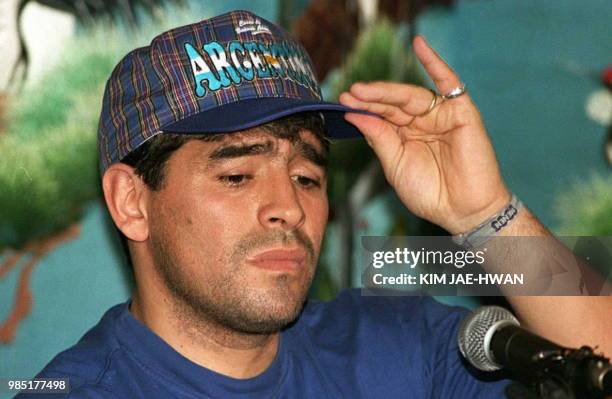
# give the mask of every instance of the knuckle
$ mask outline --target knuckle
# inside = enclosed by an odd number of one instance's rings
[[[383,107],[382,110],[382,115],[386,117],[392,117],[396,115],[396,114],[395,110],[389,107]]]

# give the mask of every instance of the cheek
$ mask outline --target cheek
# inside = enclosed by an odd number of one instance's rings
[[[245,218],[236,214],[239,207],[225,201],[218,201],[213,197],[193,194],[186,190],[181,190],[179,195],[167,195],[157,201],[151,216],[151,234],[156,234],[156,241],[163,240],[164,246],[169,248],[176,264],[185,270],[191,272],[201,272],[202,266],[206,265],[207,274],[220,268],[210,266],[223,264],[227,255],[231,252],[231,245],[240,234],[240,228],[245,225]]]
[[[209,190],[205,194],[199,195],[186,204],[185,214],[190,215],[191,221],[189,232],[193,237],[193,241],[198,243],[205,251],[199,252],[200,256],[215,260],[217,265],[224,265],[230,265],[240,242],[245,238],[261,231],[257,216],[257,212],[261,199],[256,193],[237,193],[217,192]],[[217,266],[218,270],[223,266]]]
[[[305,228],[313,243],[317,249],[318,253],[321,246],[328,219],[328,202],[326,196],[319,198],[315,198],[303,202],[304,211],[306,215],[307,219]]]
[[[198,204],[199,213],[196,223],[201,224],[202,234],[206,235],[205,239],[220,246],[234,243],[243,235],[247,232],[253,229],[253,222],[256,221],[255,214],[255,201],[251,201],[241,198],[218,200],[213,197],[207,199],[206,203]]]

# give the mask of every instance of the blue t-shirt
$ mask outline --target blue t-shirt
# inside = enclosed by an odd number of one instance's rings
[[[132,316],[126,303],[112,307],[94,327],[74,346],[56,356],[37,377],[43,378],[69,377],[71,388],[68,398],[251,398],[416,398],[502,398],[506,381],[484,382],[472,375],[461,358],[456,343],[458,324],[467,312],[463,309],[447,307],[428,297],[362,297],[360,290],[345,290],[332,302],[309,301],[297,321],[282,333],[277,355],[266,371],[251,379],[234,379],[199,366],[177,352],[143,324]]]

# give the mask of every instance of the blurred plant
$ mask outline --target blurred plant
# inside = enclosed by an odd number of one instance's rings
[[[559,228],[555,232],[560,236],[579,237],[571,250],[577,255],[587,260],[591,269],[601,276],[606,276],[612,282],[612,270],[610,246],[612,234],[612,175],[604,176],[594,174],[587,181],[574,184],[566,193],[561,195],[556,202],[556,209],[561,221]],[[593,274],[586,272],[584,282],[587,292],[598,293],[601,289],[601,279],[587,278]]]
[[[325,90],[327,99],[335,102],[342,92],[348,90],[351,84],[358,81],[390,80],[422,84],[422,77],[410,49],[406,44],[406,36],[404,30],[400,27],[396,27],[386,20],[382,20],[362,32],[358,38],[354,48],[347,58],[343,66],[331,74],[326,84],[329,89]],[[331,149],[331,164],[335,166],[331,172],[330,183],[330,200],[335,203],[343,204],[347,201],[350,187],[354,187],[372,162],[376,160],[375,156],[364,140],[335,141]],[[382,186],[387,188],[382,177]],[[370,170],[370,174],[379,173]]]
[[[51,233],[67,226],[78,219],[85,203],[98,195],[96,145],[96,131],[104,84],[113,67],[127,51],[147,43],[165,27],[150,19],[138,32],[128,33],[107,23],[100,23],[76,38],[67,48],[79,50],[70,52],[69,56],[39,84],[22,92],[9,109],[7,131],[0,140],[0,221],[0,248],[8,246],[20,249],[28,241]],[[187,9],[182,12],[173,12],[163,22],[168,28],[190,22],[192,17]]]
[[[403,25],[395,25],[386,19],[382,19],[362,32],[359,36],[352,51],[347,57],[336,78],[332,78],[330,97],[335,99],[353,83],[359,81],[388,80],[402,82],[410,82],[416,84],[423,84],[423,78],[418,69],[417,61],[410,49],[408,32]]]
[[[559,228],[555,230],[559,235],[576,236],[612,236],[612,176],[607,176],[593,175],[589,180],[576,184],[567,192],[561,195],[557,201],[556,206],[557,213],[561,222]]]
[[[20,276],[13,310],[0,326],[0,342],[7,342],[11,340],[21,319],[28,313],[31,303],[28,280],[34,266],[39,259],[63,241],[74,238],[78,233],[78,225],[87,204],[99,197],[99,182],[97,168],[96,132],[104,85],[114,66],[126,52],[149,42],[158,32],[191,22],[194,14],[189,8],[175,9],[168,8],[163,23],[151,17],[138,30],[130,31],[105,21],[85,30],[68,45],[69,55],[38,84],[21,92],[7,110],[6,130],[0,137],[0,260],[0,279],[13,268],[20,267]]]
[[[345,140],[334,142],[331,147],[328,191],[331,209],[330,221],[338,225],[339,241],[338,255],[332,267],[340,269],[339,283],[340,287],[350,286],[353,279],[353,270],[357,265],[353,258],[354,250],[354,233],[359,222],[358,217],[359,213],[371,199],[385,192],[389,189],[379,163],[374,154],[364,140]],[[380,20],[363,31],[356,40],[355,45],[342,66],[336,71],[330,73],[324,92],[328,100],[336,100],[340,93],[348,89],[352,83],[359,81],[390,80],[422,84],[422,77],[408,45],[407,30],[403,27],[394,25],[386,20]],[[329,267],[322,263],[321,268]]]

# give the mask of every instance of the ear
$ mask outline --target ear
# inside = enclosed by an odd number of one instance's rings
[[[110,166],[103,175],[102,183],[105,201],[114,222],[118,229],[129,239],[140,242],[146,240],[149,234],[148,227],[147,200],[148,189],[144,183],[131,166],[121,163],[117,163]]]

